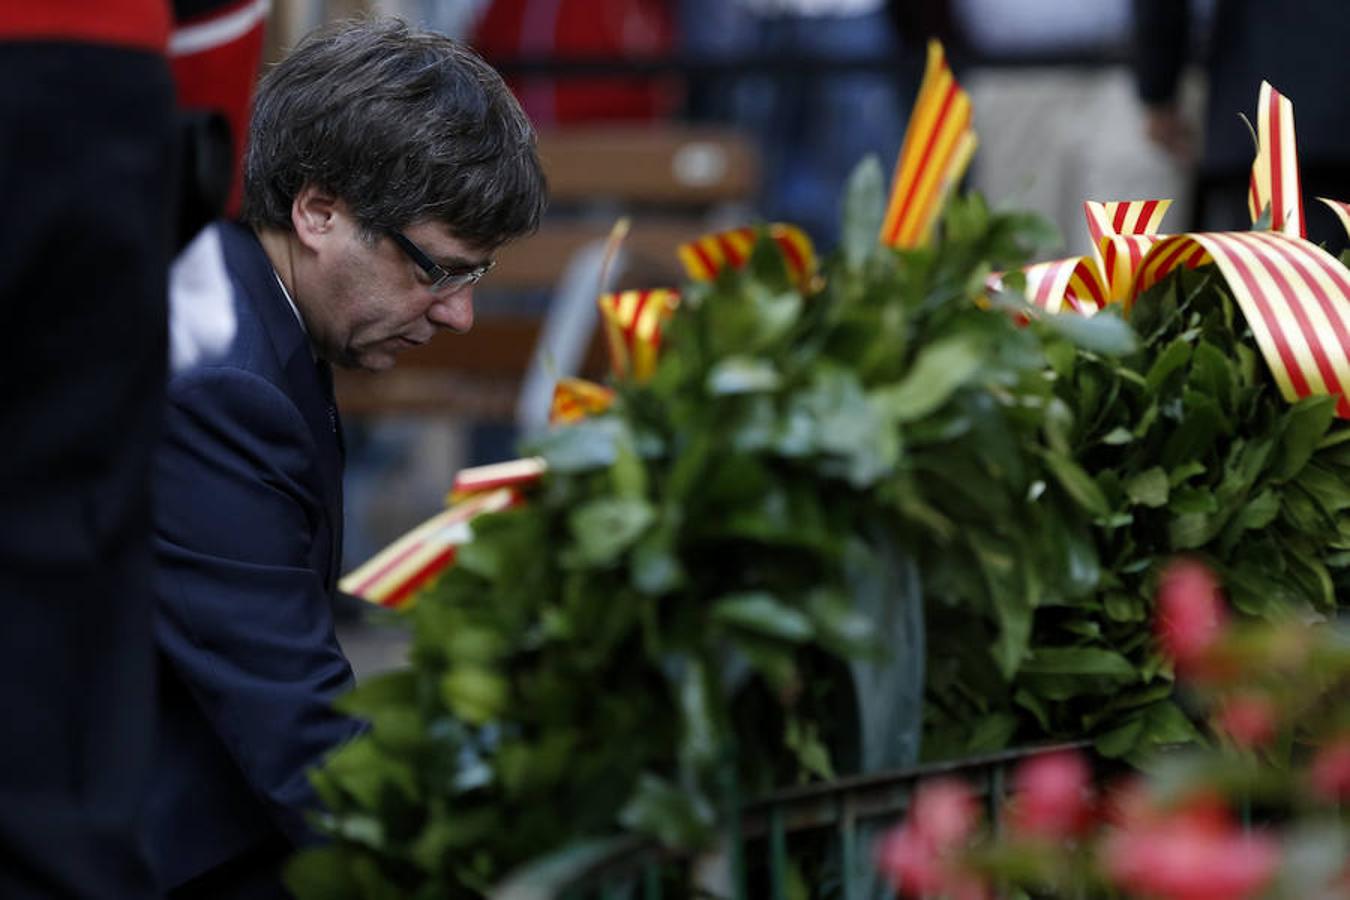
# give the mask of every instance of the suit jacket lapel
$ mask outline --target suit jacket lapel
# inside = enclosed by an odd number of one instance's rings
[[[315,360],[307,335],[298,321],[256,236],[243,226],[222,226],[225,248],[242,283],[243,290],[261,320],[282,368],[288,392],[308,424],[318,450],[317,464],[322,474],[324,503],[328,515],[333,544],[326,581],[330,591],[335,587],[340,568],[343,516],[342,482],[343,456],[341,426],[331,388],[331,376],[325,378],[328,363]]]

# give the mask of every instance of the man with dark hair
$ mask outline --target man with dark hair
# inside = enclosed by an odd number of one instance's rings
[[[312,841],[305,815],[316,806],[306,771],[361,727],[329,706],[351,683],[351,670],[335,640],[329,603],[338,577],[342,522],[342,443],[328,365],[387,369],[401,350],[423,343],[442,328],[463,333],[473,324],[472,287],[489,269],[498,246],[537,227],[544,203],[544,184],[528,122],[496,73],[463,45],[391,20],[344,24],[309,38],[263,79],[256,96],[245,166],[245,226],[222,227],[221,242],[237,301],[237,336],[225,357],[171,378],[166,433],[155,462],[158,617],[155,631],[161,654],[160,752],[150,805],[149,847],[159,880],[171,896],[280,897],[279,865],[295,846]]]

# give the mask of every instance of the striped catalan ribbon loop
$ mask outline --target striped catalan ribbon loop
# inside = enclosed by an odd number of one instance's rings
[[[584,379],[570,377],[562,378],[556,383],[552,399],[549,418],[551,424],[565,424],[574,422],[606,411],[613,403],[614,391],[607,387]]]
[[[1338,395],[1337,416],[1350,419],[1350,403],[1345,396],[1350,384],[1350,272],[1323,249],[1294,235],[1271,231],[1184,234],[1163,240],[1152,250],[1134,287],[1136,297],[1177,266],[1216,263],[1245,318],[1283,396],[1291,402],[1314,395]]]
[[[1350,234],[1350,203],[1319,197],[1317,199],[1328,207],[1336,214],[1349,236]]]
[[[650,289],[621,291],[603,294],[598,300],[613,372],[618,377],[628,377],[640,383],[649,378],[655,369],[664,325],[678,305],[679,293],[669,289]]]
[[[1094,255],[1040,263],[1024,268],[1027,284],[1026,295],[1033,305],[1049,313],[1070,311],[1089,316],[1111,302],[1128,302],[1134,277],[1151,247],[1160,240],[1157,231],[1170,204],[1171,200],[1085,201],[1084,211],[1093,245]]]
[[[1252,221],[1256,222],[1268,208],[1270,213],[1270,230],[1299,237],[1306,236],[1294,127],[1293,104],[1264,80],[1260,89],[1258,104],[1258,147],[1249,182],[1248,206]]]
[[[761,233],[766,232],[780,249],[794,284],[804,293],[813,289],[818,273],[819,263],[811,240],[800,228],[784,223],[772,223],[761,229],[750,226],[708,235],[681,245],[678,249],[678,255],[690,279],[696,281],[710,281],[724,268],[739,269],[746,263]]]
[[[972,108],[969,96],[956,81],[947,63],[940,42],[929,40],[925,72],[909,121],[894,172],[892,188],[879,240],[886,246],[904,249],[915,248],[927,244],[950,191],[959,181],[970,161],[977,143],[972,124]]]
[[[392,608],[404,608],[443,571],[452,565],[458,548],[471,539],[470,521],[483,513],[503,511],[522,502],[522,494],[514,487],[501,487],[471,497],[435,515],[391,544],[367,562],[341,579],[340,590],[377,605]]]

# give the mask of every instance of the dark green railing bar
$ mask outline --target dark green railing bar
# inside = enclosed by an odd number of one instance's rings
[[[661,900],[662,894],[660,866],[654,863],[649,863],[643,869],[643,900]]]
[[[745,855],[739,811],[741,807],[736,768],[736,760],[733,747],[728,747],[724,752],[721,773],[724,794],[723,799],[726,825],[725,836],[727,848],[730,855],[730,872],[733,900],[747,900],[747,880]]]
[[[841,806],[839,816],[839,827],[841,846],[842,882],[844,890],[844,900],[860,900],[858,893],[858,880],[855,875],[858,857],[857,850],[856,818],[852,798],[846,794],[841,799]]]
[[[770,810],[770,855],[772,900],[786,900],[787,892],[786,884],[787,872],[786,832],[783,811],[779,805]]]
[[[991,823],[996,835],[1002,836],[1003,821],[1000,812],[1000,805],[1005,792],[1005,766],[997,763],[990,771],[988,782],[988,806]]]

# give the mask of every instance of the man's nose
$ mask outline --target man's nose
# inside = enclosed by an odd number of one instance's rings
[[[432,323],[458,333],[467,333],[472,327],[474,319],[473,298],[474,286],[467,286],[447,297],[437,299],[428,310],[427,317]]]

